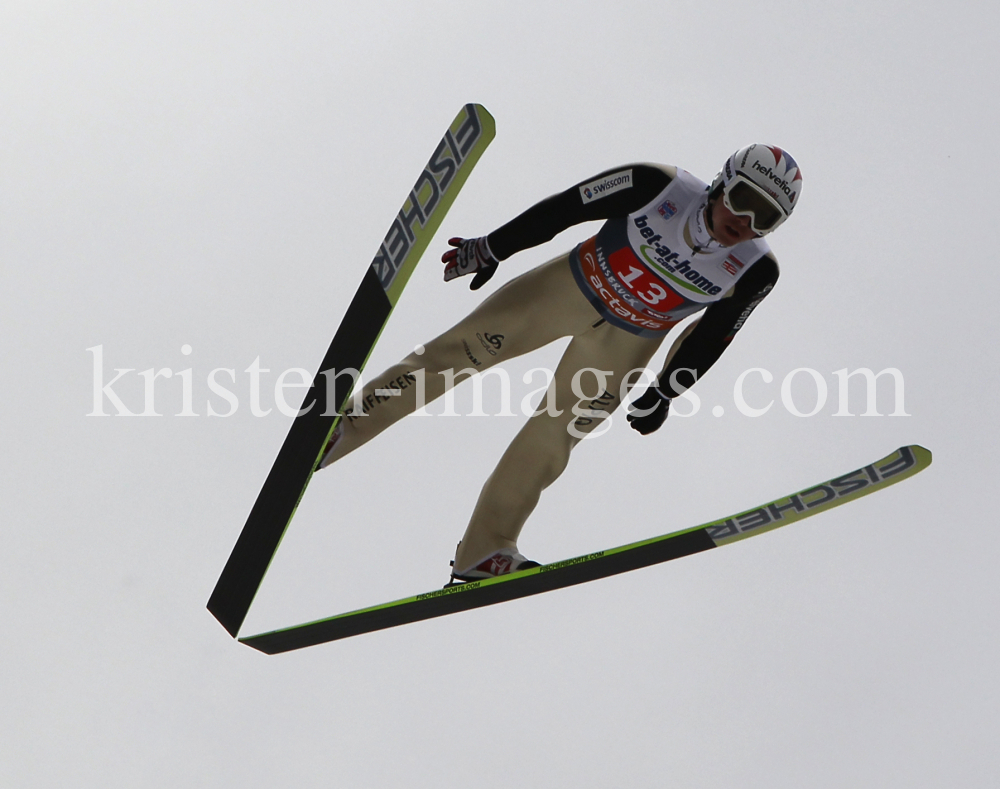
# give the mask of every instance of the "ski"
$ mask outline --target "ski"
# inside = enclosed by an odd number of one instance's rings
[[[481,104],[466,104],[453,120],[404,202],[369,267],[333,339],[215,587],[206,607],[235,638],[309,481],[355,383],[354,375],[340,372],[360,373],[373,349],[414,268],[478,160],[495,136],[495,120]]]
[[[277,654],[365,633],[499,603],[603,578],[719,547],[778,528],[885,488],[919,472],[932,463],[931,451],[916,445],[902,447],[884,458],[854,471],[738,514],[685,530],[501,577],[458,585],[292,627],[241,638],[241,642],[268,654]]]

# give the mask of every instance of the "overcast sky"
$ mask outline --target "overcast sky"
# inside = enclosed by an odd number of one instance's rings
[[[998,77],[996,4],[905,2],[364,2],[31,2],[6,2],[0,12],[0,345],[4,372],[0,592],[0,785],[12,787],[504,787],[993,787],[998,785],[998,532],[993,508],[998,372],[995,338]],[[618,418],[608,434],[581,445],[526,527],[519,546],[533,560],[554,561],[721,518],[874,461],[902,444],[919,443],[935,452],[931,469],[878,495],[729,548],[546,595],[269,658],[232,640],[204,607],[291,421],[275,409],[273,382],[287,368],[315,371],[366,266],[448,122],[470,100],[494,114],[498,132],[411,280],[368,366],[374,373],[453,324],[504,281],[565,250],[597,229],[581,226],[505,262],[484,292],[442,281],[438,259],[449,236],[486,234],[539,199],[609,167],[638,160],[676,164],[709,181],[732,151],[755,140],[785,147],[805,173],[800,208],[770,241],[783,270],[779,284],[697,390],[703,407],[644,439]],[[525,417],[410,418],[313,481],[242,630],[257,633],[440,587],[483,482]],[[104,381],[128,369],[114,389],[132,411],[143,410],[143,370],[191,370],[194,417],[182,417],[182,376],[156,380],[156,417],[93,416],[95,347],[101,346]],[[898,368],[905,381],[905,416],[895,416],[887,377],[880,379],[879,417],[837,417],[837,370]],[[781,403],[781,380],[802,366],[819,372],[831,395],[815,417],[796,417]],[[746,388],[748,400],[775,405],[759,419],[737,413],[732,390],[740,373],[756,366],[774,375]],[[238,409],[231,417],[206,385],[213,368],[234,369]],[[562,343],[509,365],[512,379],[557,361]],[[248,366],[265,367],[261,417],[252,415]],[[815,386],[799,375],[792,391],[802,411],[815,402]],[[853,413],[863,413],[863,386],[851,386]]]

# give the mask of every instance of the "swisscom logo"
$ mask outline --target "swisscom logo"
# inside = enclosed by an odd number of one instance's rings
[[[619,191],[630,188],[632,184],[632,170],[628,169],[607,175],[580,186],[579,189],[582,201],[586,204]]]

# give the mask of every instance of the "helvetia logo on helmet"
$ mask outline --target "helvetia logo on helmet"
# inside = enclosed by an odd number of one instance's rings
[[[790,202],[794,202],[797,193],[792,191],[790,184],[786,179],[782,178],[775,174],[772,168],[763,166],[757,159],[752,164],[753,168],[768,178],[779,189],[787,196]],[[793,182],[801,177],[797,172]]]
[[[769,146],[768,149],[774,158],[775,166],[779,166],[784,158],[784,172],[780,175],[774,172],[773,167],[763,165],[759,159],[755,159],[752,163],[752,168],[768,178],[793,203],[798,193],[792,190],[792,184],[801,179],[801,173],[795,160],[781,149],[777,147]],[[794,174],[790,182],[784,176],[794,169]]]

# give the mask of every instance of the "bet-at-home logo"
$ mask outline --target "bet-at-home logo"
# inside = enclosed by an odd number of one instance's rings
[[[662,237],[649,227],[646,214],[633,219],[634,225],[647,244],[641,245],[640,251],[647,263],[664,277],[684,289],[696,293],[703,293],[715,296],[723,289],[693,267],[690,260],[680,260],[680,256],[663,243]]]

